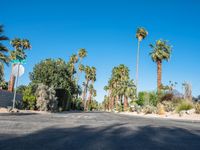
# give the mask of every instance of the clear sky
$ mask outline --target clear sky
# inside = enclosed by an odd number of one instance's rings
[[[194,96],[200,95],[200,1],[198,0],[106,0],[4,0],[0,0],[1,8],[0,21],[5,27],[5,34],[11,39],[17,37],[29,39],[32,45],[32,49],[28,54],[27,62],[25,66],[26,72],[20,80],[20,84],[28,84],[29,80],[29,74],[32,70],[33,66],[41,60],[47,58],[61,58],[68,60],[72,53],[76,53],[79,48],[86,48],[88,52],[88,57],[84,60],[84,64],[92,65],[97,68],[97,80],[95,86],[97,90],[97,100],[101,102],[105,93],[103,88],[107,83],[113,67],[122,63],[126,65],[130,68],[130,76],[135,79],[136,54],[137,42],[135,36],[136,27],[143,26],[148,30],[149,34],[147,38],[141,43],[141,52],[139,74],[139,90],[155,90],[156,86],[156,64],[152,62],[149,56],[150,48],[148,43],[153,43],[158,39],[164,39],[169,41],[173,46],[173,52],[170,62],[163,62],[163,83],[167,84],[169,80],[178,82],[177,90],[182,91],[182,84],[185,80],[192,83]],[[11,68],[6,67],[6,79],[8,80]]]

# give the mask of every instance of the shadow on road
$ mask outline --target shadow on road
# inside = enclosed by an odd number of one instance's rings
[[[0,113],[0,116],[22,116],[33,115],[37,115],[39,113],[33,113],[27,112],[29,113],[24,113],[18,112],[20,113]]]
[[[200,131],[189,131],[184,129],[178,128],[155,127],[151,126],[144,126],[136,128],[126,127],[125,124],[113,124],[115,125],[95,128],[86,126],[82,126],[71,128],[49,128],[27,135],[19,137],[14,137],[10,135],[0,135],[0,150],[39,150],[43,149],[50,150],[60,149],[69,150],[132,150],[180,150],[199,150],[200,146]]]

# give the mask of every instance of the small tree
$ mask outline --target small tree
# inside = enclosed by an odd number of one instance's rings
[[[55,112],[57,109],[58,104],[57,99],[55,95],[56,93],[52,86],[51,88],[50,86],[50,88],[47,86],[43,84],[40,84],[37,89],[36,91],[36,95],[37,103],[36,105],[39,110],[42,111],[48,111]]]

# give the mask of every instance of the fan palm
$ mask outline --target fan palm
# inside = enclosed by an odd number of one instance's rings
[[[69,63],[71,75],[71,80],[73,77],[73,76],[75,69],[75,65],[78,61],[78,58],[76,54],[73,54],[70,58]]]
[[[0,24],[0,82],[3,81],[4,71],[4,64],[7,64],[8,66],[9,58],[6,54],[8,51],[7,47],[2,44],[3,41],[7,41],[8,39],[6,36],[2,35],[4,31],[3,28],[2,24],[1,26]]]
[[[26,50],[31,48],[31,44],[30,44],[29,40],[25,39],[16,38],[10,41],[12,42],[10,44],[14,47],[14,51],[11,51],[10,55],[10,59],[13,60],[19,59],[18,60],[20,61],[26,59],[27,55],[26,57],[25,50]],[[15,78],[16,77],[12,75],[12,72],[11,74],[8,88],[9,89],[7,90],[12,92],[14,88]],[[12,65],[12,70],[14,66],[15,65]]]
[[[140,42],[144,39],[145,39],[148,34],[147,30],[145,28],[141,27],[137,29],[136,33],[136,37],[138,40],[138,47],[137,52],[136,67],[136,93],[137,95],[138,85],[138,79],[139,67],[139,63],[140,49]]]
[[[157,63],[157,88],[158,92],[159,92],[161,88],[162,72],[162,62],[163,60],[167,60],[167,62],[170,58],[172,49],[170,45],[166,42],[168,41],[162,40],[157,40],[155,44],[156,45],[150,44],[150,46],[152,50],[152,52],[150,54],[153,61]]]
[[[89,82],[91,78],[91,68],[88,66],[86,66],[85,69],[85,80],[86,80],[84,85],[84,89],[82,97],[82,99],[84,103],[84,108],[86,111],[86,103],[87,93]]]
[[[87,56],[87,52],[86,49],[82,48],[81,48],[78,53],[79,61],[79,66],[78,64],[79,69],[77,73],[77,78],[76,76],[77,83],[78,85],[79,80],[79,76],[80,74],[83,70],[84,69],[80,67],[84,66],[80,63],[82,63],[82,59],[86,57]]]

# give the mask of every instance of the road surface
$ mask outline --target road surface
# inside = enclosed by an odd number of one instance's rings
[[[144,150],[200,150],[200,123],[187,122],[167,120],[142,118],[102,112],[93,112],[89,113],[68,113],[46,114],[36,114],[32,113],[18,114],[0,114],[0,150],[73,150]]]

